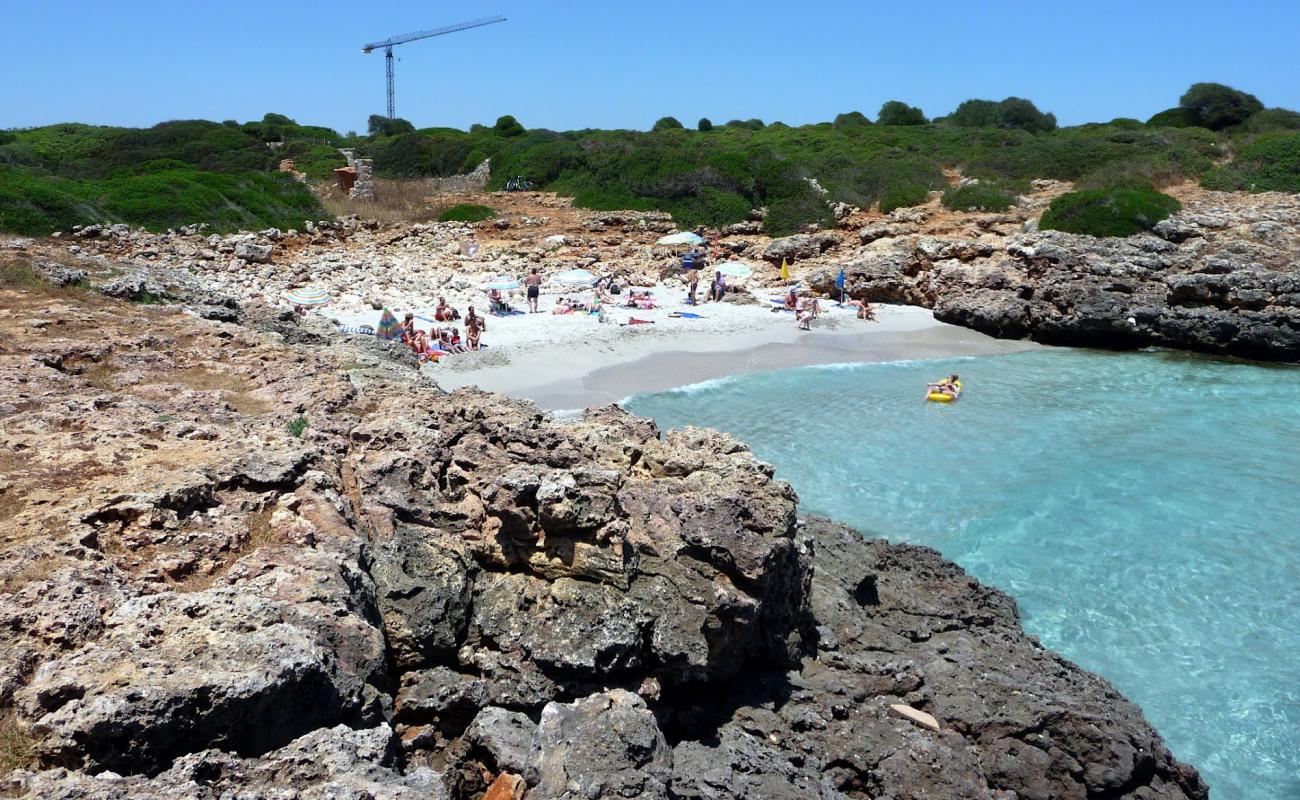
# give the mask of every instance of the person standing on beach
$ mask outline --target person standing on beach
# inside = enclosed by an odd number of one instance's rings
[[[699,269],[692,265],[687,271],[685,275],[685,280],[688,287],[688,304],[693,306],[697,304],[696,300],[696,296],[698,288],[699,274]]]
[[[529,313],[538,313],[538,300],[540,292],[540,287],[541,279],[537,268],[533,267],[525,278],[524,281],[526,287],[527,301],[529,308]]]

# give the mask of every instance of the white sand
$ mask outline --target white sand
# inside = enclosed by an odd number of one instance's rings
[[[617,402],[636,392],[657,391],[739,372],[832,362],[854,362],[990,354],[1034,347],[1028,343],[999,341],[972,331],[939,323],[927,309],[904,306],[877,306],[877,322],[858,321],[855,308],[822,302],[823,312],[810,331],[798,331],[792,312],[772,311],[776,306],[766,301],[776,292],[758,292],[763,304],[703,303],[689,307],[680,286],[660,285],[651,290],[662,307],[647,311],[619,308],[608,311],[605,325],[591,314],[554,315],[550,313],[566,290],[547,288],[540,301],[541,313],[488,318],[483,351],[449,356],[423,368],[446,390],[470,385],[532,400],[547,409],[571,409]],[[349,325],[378,325],[379,312],[328,314]],[[700,319],[670,318],[674,311],[699,313]],[[652,320],[654,324],[626,325],[631,317]],[[469,303],[447,298],[463,312]],[[522,298],[511,298],[516,308],[527,308]],[[416,314],[431,317],[430,309],[414,309]],[[485,303],[474,304],[481,314]],[[590,292],[576,294],[590,300]]]

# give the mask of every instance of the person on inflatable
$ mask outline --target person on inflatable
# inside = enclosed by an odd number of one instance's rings
[[[958,384],[959,376],[954,373],[947,378],[939,382],[929,384],[923,399],[927,399],[931,393],[937,393],[946,395],[955,400],[958,396],[960,391]]]

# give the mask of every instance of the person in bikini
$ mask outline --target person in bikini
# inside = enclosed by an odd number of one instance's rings
[[[796,290],[790,287],[784,299],[784,307],[789,310],[796,310],[798,307],[798,300]]]
[[[437,305],[434,312],[434,318],[438,321],[450,321],[454,319],[455,311],[447,303],[445,297],[439,297]]]
[[[526,287],[527,301],[529,309],[529,313],[538,313],[538,302],[540,291],[541,278],[536,267],[533,267],[525,278],[524,283]]]

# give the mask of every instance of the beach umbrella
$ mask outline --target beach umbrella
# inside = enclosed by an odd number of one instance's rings
[[[787,260],[783,258],[780,268],[780,276],[781,280],[785,281],[789,281],[789,270]]]
[[[327,290],[317,287],[298,287],[285,292],[285,298],[291,303],[304,306],[319,305],[329,302],[333,297]]]
[[[500,276],[493,279],[482,287],[488,290],[506,291],[520,288],[521,284],[517,279],[506,276]]]
[[[687,231],[683,232],[678,232],[664,236],[657,241],[657,245],[674,246],[697,245],[704,243],[704,238],[692,232]]]
[[[552,277],[551,282],[562,286],[581,287],[589,287],[595,284],[598,279],[596,275],[589,271],[584,269],[574,269],[562,272]]]
[[[394,314],[389,309],[384,309],[375,335],[382,340],[397,340],[401,338],[402,334],[402,326]]]
[[[716,266],[715,270],[719,272],[726,277],[736,279],[745,279],[751,277],[753,273],[753,269],[749,266],[741,262],[733,261],[729,261]]]

